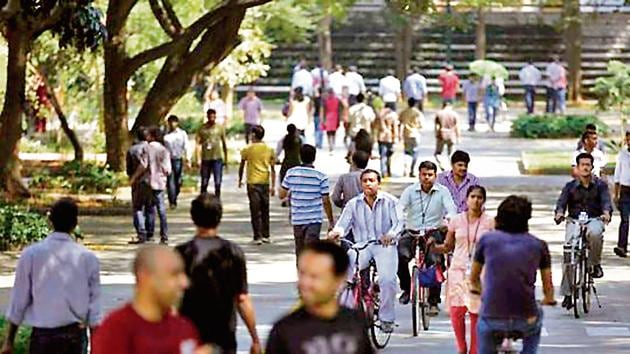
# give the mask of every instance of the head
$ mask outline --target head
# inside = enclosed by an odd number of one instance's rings
[[[447,71],[452,71],[453,69],[453,65],[451,64],[446,64],[444,68]]]
[[[215,100],[219,99],[219,95],[218,91],[214,90],[210,93],[210,98],[211,100]]]
[[[499,205],[495,219],[495,225],[496,229],[510,233],[523,233],[528,232],[528,221],[532,215],[532,203],[525,197],[513,195],[509,196]]]
[[[265,134],[265,130],[261,125],[257,125],[253,127],[251,133],[250,132],[253,141],[255,142],[259,142],[263,140]]]
[[[357,72],[358,70],[356,66],[349,66],[349,71],[352,72]]]
[[[417,102],[415,98],[411,97],[409,97],[407,101],[409,107],[411,108],[415,106]]]
[[[630,131],[626,131],[625,134],[625,142],[629,149],[630,149]]]
[[[352,162],[353,166],[359,169],[364,169],[366,168],[369,161],[370,157],[368,153],[364,151],[356,150],[358,151],[353,152],[352,157]]]
[[[559,56],[557,55],[552,55],[551,60],[556,63],[559,62]]]
[[[173,131],[178,128],[179,124],[179,119],[178,117],[174,115],[170,115],[167,119],[167,123],[169,131]]]
[[[147,129],[147,140],[150,142],[157,141],[161,141],[162,137],[162,133],[159,127],[155,126],[152,126]]]
[[[426,190],[431,189],[433,186],[437,177],[437,165],[430,161],[423,161],[419,167],[419,180],[422,187]]]
[[[534,63],[532,58],[528,58],[527,61],[527,62],[529,65],[533,65]]]
[[[335,93],[334,89],[330,88],[329,87],[326,91],[327,97],[334,97],[335,95]]]
[[[381,178],[380,174],[376,171],[371,169],[366,169],[361,173],[360,178],[363,192],[365,196],[370,197],[375,197],[377,194],[380,186]]]
[[[295,99],[301,102],[304,98],[303,89],[302,87],[296,87],[293,92],[294,96]]]
[[[358,103],[363,103],[365,99],[365,95],[364,97],[363,93],[359,93],[356,97],[357,104]]]
[[[581,139],[584,146],[587,150],[590,150],[596,147],[597,145],[598,140],[598,136],[596,132],[591,131],[588,131],[584,132]]]
[[[49,219],[53,226],[54,231],[66,233],[70,234],[76,227],[78,223],[78,205],[72,198],[61,198],[53,204],[49,212]]]
[[[136,138],[138,142],[142,142],[147,140],[147,133],[148,133],[146,128],[141,126],[136,131]]]
[[[303,144],[300,150],[300,156],[302,163],[309,165],[313,164],[315,160],[316,156],[316,149],[314,146],[307,144]]]
[[[247,96],[248,98],[252,98],[256,97],[256,93],[253,87],[249,87],[247,92]]]
[[[395,76],[395,71],[392,69],[388,69],[387,71],[387,75],[390,76]]]
[[[219,198],[209,193],[202,193],[192,201],[190,212],[192,220],[196,227],[202,229],[215,229],[219,226],[222,216],[222,206]]]
[[[474,212],[479,212],[483,210],[482,208],[486,201],[486,190],[483,186],[477,185],[473,185],[468,188],[467,193],[467,197],[466,201],[467,203],[468,209]]]
[[[582,177],[587,178],[591,176],[594,164],[594,159],[592,155],[588,153],[580,153],[576,158],[576,164],[578,172],[578,176]]]
[[[456,150],[451,157],[451,165],[453,174],[461,178],[463,178],[466,176],[468,167],[470,161],[470,157],[468,153],[460,150]]]
[[[288,124],[286,130],[288,135],[293,135],[297,134],[297,129],[295,125],[293,124]]]
[[[139,249],[136,255],[133,265],[133,271],[136,278],[136,296],[141,297],[147,301],[160,308],[164,314],[168,313],[180,301],[189,282],[184,270],[184,264],[179,254],[171,248],[161,245],[148,245]]]
[[[213,109],[211,108],[207,110],[206,115],[207,120],[208,124],[212,125],[215,124],[216,120],[216,111]]]
[[[452,108],[452,102],[448,101],[444,101],[442,105],[442,109],[448,109]]]
[[[345,281],[346,277],[346,273],[349,267],[349,260],[345,251],[339,246],[331,242],[321,241],[316,241],[308,244],[300,254],[298,258],[298,289],[302,302],[307,309],[328,305],[337,301],[337,293],[339,289]]]
[[[343,72],[343,68],[342,65],[338,64],[336,65],[335,66],[335,71],[338,72]]]
[[[588,132],[592,132],[597,133],[597,127],[596,125],[592,123],[588,123],[587,125],[586,123],[585,130],[583,131]]]

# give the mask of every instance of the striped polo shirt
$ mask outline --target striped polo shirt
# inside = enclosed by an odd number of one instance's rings
[[[288,170],[282,183],[282,188],[290,191],[291,215],[291,221],[292,225],[302,225],[318,223],[322,223],[322,213],[323,209],[322,196],[329,194],[329,181],[327,176],[323,173],[309,166],[298,166]]]

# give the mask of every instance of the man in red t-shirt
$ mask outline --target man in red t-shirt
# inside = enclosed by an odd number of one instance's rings
[[[444,103],[453,103],[456,97],[459,86],[459,79],[457,75],[453,70],[453,66],[449,64],[445,66],[445,71],[440,74],[438,78],[442,87],[441,96]]]
[[[212,353],[208,346],[199,347],[199,334],[193,325],[186,319],[173,312],[173,307],[181,298],[189,283],[184,271],[184,265],[179,255],[166,246],[152,245],[143,247],[138,252],[133,266],[137,284],[132,302],[113,312],[106,318],[95,333],[92,348],[92,354],[133,354],[140,353],[163,354],[193,354]]]

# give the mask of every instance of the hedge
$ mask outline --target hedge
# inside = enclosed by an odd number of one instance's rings
[[[591,123],[596,125],[600,134],[605,135],[609,131],[609,127],[594,115],[566,115],[566,116],[546,114],[547,115],[521,115],[512,123],[511,134],[512,137],[535,139],[538,138],[575,138],[581,136],[587,124]]]

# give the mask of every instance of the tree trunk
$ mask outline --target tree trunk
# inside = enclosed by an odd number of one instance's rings
[[[564,5],[564,9],[566,25],[564,34],[565,42],[565,57],[568,64],[568,96],[570,101],[575,102],[581,101],[581,86],[582,74],[581,65],[582,43],[582,24],[580,14],[580,4],[579,0],[565,0]]]
[[[10,24],[4,33],[8,44],[7,83],[3,109],[0,115],[0,157],[0,185],[8,194],[10,198],[31,196],[28,189],[21,179],[20,166],[18,154],[18,145],[21,135],[21,122],[25,97],[27,56],[30,50],[31,33]]]
[[[486,25],[485,12],[483,7],[478,7],[477,12],[477,21],[476,32],[475,45],[476,43],[475,50],[475,59],[484,59],[486,55]]]
[[[319,59],[321,66],[325,69],[330,71],[332,67],[333,63],[332,56],[332,42],[331,31],[332,21],[333,19],[331,14],[327,14],[320,20],[318,32],[318,37]]]
[[[396,55],[396,73],[397,77],[402,78],[406,77],[410,69],[412,54],[413,25],[413,21],[411,17],[407,17],[403,26],[396,32],[397,40],[395,41]]]
[[[125,77],[123,64],[125,56],[124,45],[124,41],[120,39],[114,41],[109,39],[105,44],[105,52],[104,59],[105,67],[103,99],[104,107],[104,123],[106,142],[107,163],[112,170],[117,171],[123,171],[125,167],[125,157],[129,142],[129,134],[127,121],[128,115],[127,77]]]

